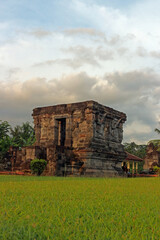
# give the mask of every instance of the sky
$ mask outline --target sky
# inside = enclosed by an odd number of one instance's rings
[[[135,142],[139,144],[146,143],[150,140],[160,138],[154,130],[156,127],[160,128],[160,35],[159,27],[160,21],[160,0],[69,0],[48,0],[44,1],[38,0],[0,0],[0,117],[2,121],[6,120],[14,126],[27,121],[32,122],[32,109],[36,107],[90,100],[94,100],[100,103],[126,113],[127,121],[124,125],[124,142]]]

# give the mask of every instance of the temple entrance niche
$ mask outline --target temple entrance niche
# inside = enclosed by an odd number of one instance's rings
[[[59,118],[61,119],[56,119],[57,125],[56,123],[57,127],[57,132],[56,137],[57,135],[57,141],[56,141],[58,146],[65,146],[66,132],[66,118]]]

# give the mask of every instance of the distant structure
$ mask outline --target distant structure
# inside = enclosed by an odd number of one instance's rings
[[[47,160],[47,166],[44,175],[55,175],[60,176],[67,175],[102,176],[118,176],[123,174],[122,167],[122,163],[126,157],[126,154],[122,144],[121,144],[123,136],[123,124],[126,120],[126,115],[123,113],[102,105],[94,101],[86,101],[77,103],[57,105],[56,106],[42,107],[33,109],[33,113],[36,141],[34,145],[29,147],[25,147],[20,151],[15,148],[11,148],[10,151],[12,163],[12,170],[25,170],[29,169],[31,159],[42,158]]]
[[[136,156],[127,152],[125,153],[127,154],[126,158],[122,163],[122,167],[124,170],[124,166],[126,166],[127,170],[128,173],[128,170],[131,174],[132,172],[132,176],[133,175],[138,173],[138,164],[143,163],[144,160],[143,159]],[[132,169],[132,171],[130,172],[130,169]]]
[[[144,161],[145,161],[144,168],[145,169],[149,169],[154,167],[155,166],[160,166],[160,140],[151,140],[148,144],[146,152],[146,155]]]

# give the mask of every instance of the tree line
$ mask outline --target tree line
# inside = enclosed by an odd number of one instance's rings
[[[35,136],[34,129],[29,122],[26,122],[21,125],[18,125],[14,127],[10,127],[12,126],[6,121],[4,121],[0,120],[0,159],[4,158],[8,151],[10,146],[21,147],[19,148],[32,145],[35,141]],[[146,153],[146,149],[147,145],[139,145],[134,142],[130,142],[132,143],[124,143],[124,148],[127,152],[139,157],[143,159],[145,157]],[[160,129],[156,129],[154,130],[158,133],[160,133]]]

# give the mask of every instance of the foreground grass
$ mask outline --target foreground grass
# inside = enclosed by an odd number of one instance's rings
[[[6,176],[0,176],[0,239],[6,240],[41,239],[53,239],[64,240],[68,239],[75,240],[88,240],[96,239],[100,240],[139,239],[160,239],[160,178],[113,179],[83,178],[64,178],[42,177]]]

